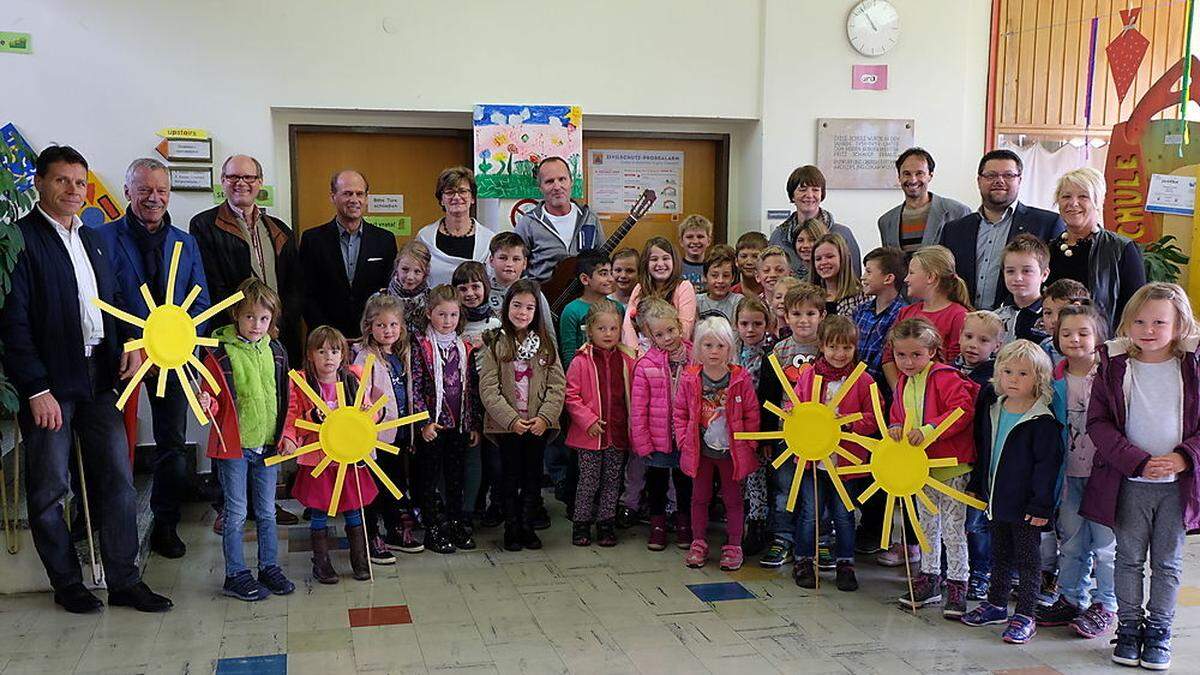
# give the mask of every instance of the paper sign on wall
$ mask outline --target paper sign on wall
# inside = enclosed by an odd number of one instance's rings
[[[599,213],[627,213],[647,188],[657,192],[657,199],[648,214],[680,214],[683,209],[683,183],[684,151],[670,151],[606,149],[591,149],[588,154],[589,179],[588,184],[590,206]]]
[[[873,64],[869,65],[852,65],[852,90],[887,90],[888,76],[888,66],[884,64]]]
[[[368,213],[404,213],[404,194],[368,194]]]
[[[372,216],[368,218],[368,222],[389,231],[396,236],[410,236],[412,233],[411,216],[398,215],[390,215],[386,216]]]
[[[28,54],[31,53],[31,35],[28,33],[10,32],[0,32],[0,52]]]
[[[273,207],[275,190],[274,186],[268,185],[262,185],[256,197],[255,202],[258,207]],[[219,204],[227,200],[222,186],[218,184],[214,185],[213,194],[214,204]]]
[[[1145,212],[1181,215],[1192,215],[1194,211],[1196,180],[1195,176],[1152,174],[1149,191],[1146,201]]]

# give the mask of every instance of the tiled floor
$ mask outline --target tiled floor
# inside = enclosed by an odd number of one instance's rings
[[[179,562],[151,557],[145,576],[151,586],[172,596],[177,608],[162,616],[117,609],[90,616],[72,616],[54,608],[48,595],[0,597],[0,670],[4,673],[112,672],[117,673],[414,673],[439,671],[535,674],[568,672],[869,673],[955,672],[976,673],[1087,673],[1117,670],[1108,660],[1108,640],[1085,641],[1069,637],[1064,629],[1044,629],[1031,644],[1019,648],[999,641],[1000,627],[973,629],[945,621],[931,609],[917,616],[898,610],[892,599],[905,590],[902,574],[867,563],[859,565],[860,592],[838,593],[830,580],[818,591],[799,590],[786,574],[751,565],[736,573],[684,568],[682,551],[647,552],[644,527],[623,532],[620,545],[611,549],[572,547],[560,507],[543,551],[514,553],[499,550],[499,529],[479,532],[480,549],[470,553],[405,555],[392,567],[375,567],[375,582],[352,581],[344,551],[334,557],[344,581],[333,587],[311,582],[307,552],[281,546],[284,567],[299,586],[295,595],[247,604],[219,595],[223,572],[219,539],[210,531],[211,514],[196,506],[182,531],[190,552]],[[1189,544],[1176,627],[1176,673],[1200,671],[1200,544]],[[302,527],[280,537],[293,542],[306,540]],[[744,599],[702,601],[708,592],[720,597],[752,595]],[[253,536],[246,547],[253,556]]]

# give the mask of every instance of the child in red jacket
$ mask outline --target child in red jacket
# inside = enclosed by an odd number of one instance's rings
[[[850,390],[843,395],[841,390],[857,364],[858,331],[853,321],[841,315],[830,315],[820,323],[817,335],[821,353],[811,368],[801,371],[794,389],[802,402],[811,401],[814,378],[819,375],[822,379],[820,401],[827,404],[840,395],[837,412],[840,417],[861,413],[863,418],[850,424],[849,431],[866,436],[876,433],[878,428],[870,396],[870,388],[874,381],[865,371],[852,383]],[[796,584],[803,588],[816,588],[817,562],[816,519],[820,513],[827,512],[835,525],[836,587],[842,591],[856,591],[858,586],[854,568],[855,526],[854,516],[837,493],[826,468],[822,463],[809,467],[812,473],[802,480],[799,497],[799,516],[796,522],[793,575]],[[861,459],[866,459],[867,451],[857,444],[844,441],[842,447]],[[839,466],[849,465],[845,459],[835,454],[834,463]]]
[[[584,318],[588,341],[576,351],[566,374],[565,407],[571,419],[565,443],[578,456],[579,474],[574,503],[572,544],[585,547],[591,543],[591,524],[596,521],[596,541],[601,546],[614,546],[617,541],[614,522],[624,454],[629,447],[628,419],[630,383],[634,360],[620,343],[622,314],[614,301],[600,300],[592,304]]]
[[[903,425],[909,414],[915,417],[907,440],[916,446],[958,407],[964,412],[925,452],[932,458],[950,457],[958,460],[958,466],[931,469],[931,477],[961,492],[966,488],[975,457],[972,423],[978,386],[951,366],[933,360],[943,341],[938,329],[924,317],[900,320],[891,331],[890,342],[899,376],[890,415],[889,436],[900,441]],[[958,619],[966,612],[966,583],[969,575],[968,552],[965,525],[967,505],[935,491],[931,498],[938,511],[929,511],[918,500],[918,521],[929,539],[931,549],[921,557],[921,576],[914,580],[912,597],[902,596],[898,601],[906,606],[921,607],[941,601],[940,578],[943,542],[947,561],[946,597],[943,606],[943,617]]]
[[[759,424],[759,406],[751,376],[745,368],[731,364],[735,336],[732,327],[724,317],[711,317],[700,321],[695,330],[694,363],[687,366],[681,376],[672,414],[675,439],[680,451],[680,469],[694,481],[691,503],[691,529],[693,537],[685,563],[688,567],[699,568],[707,562],[708,546],[706,539],[714,473],[720,475],[721,497],[727,511],[728,543],[722,549],[720,564],[722,570],[738,570],[743,562],[742,540],[744,521],[742,482],[758,465],[754,441],[736,440],[735,433],[758,430]]]

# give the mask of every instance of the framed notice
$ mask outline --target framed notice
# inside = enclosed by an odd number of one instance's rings
[[[212,192],[213,188],[212,171],[211,167],[185,167],[169,166],[172,191],[187,191]]]
[[[156,146],[156,150],[166,159],[170,161],[193,162],[212,162],[212,139],[187,139],[165,138]]]
[[[914,119],[849,119],[819,118],[817,122],[817,165],[824,174],[829,189],[891,189],[896,187],[895,160],[901,152],[914,145]]]
[[[591,149],[588,153],[588,205],[599,213],[628,213],[646,189],[655,190],[657,199],[648,214],[682,214],[684,151],[601,149]]]

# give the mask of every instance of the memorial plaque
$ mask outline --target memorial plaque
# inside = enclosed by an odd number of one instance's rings
[[[895,160],[901,152],[914,145],[914,119],[849,119],[819,118],[817,122],[817,165],[825,175],[828,189],[893,189],[897,184]]]

